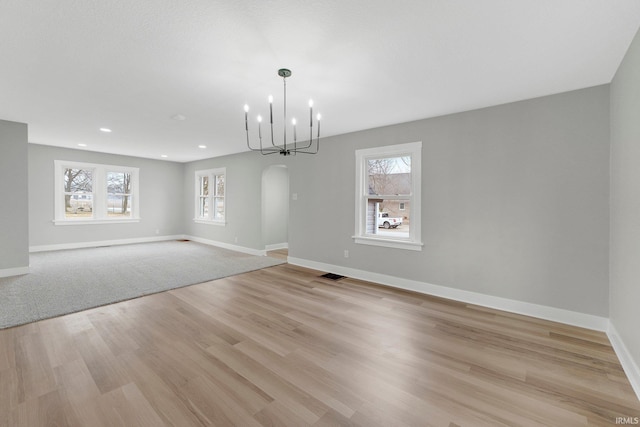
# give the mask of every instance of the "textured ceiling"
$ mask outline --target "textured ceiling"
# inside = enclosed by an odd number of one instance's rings
[[[277,68],[290,68],[294,75],[287,81],[289,116],[307,117],[306,104],[310,97],[323,116],[323,134],[327,136],[457,112],[609,83],[640,25],[640,0],[377,0],[357,1],[335,0],[235,0],[58,0],[54,1],[0,0],[0,119],[28,123],[31,143],[78,148],[78,144],[87,144],[84,149],[153,158],[166,154],[168,160],[183,162],[246,150],[243,104],[251,105],[251,116],[267,113],[267,95],[274,94],[275,120],[280,120],[282,81],[277,75]],[[98,131],[101,126],[112,129],[111,134]]]

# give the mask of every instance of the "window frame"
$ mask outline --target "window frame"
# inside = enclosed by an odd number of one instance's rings
[[[355,243],[369,245],[417,251],[421,251],[423,246],[421,238],[421,175],[422,141],[355,150],[356,189],[355,194],[355,233],[352,237]],[[380,236],[366,232],[367,212],[368,201],[372,197],[368,193],[368,171],[367,164],[368,160],[404,156],[411,156],[411,177],[410,194],[406,196],[388,195],[397,200],[403,200],[411,206],[409,236],[408,238],[401,238],[393,236]]]
[[[131,223],[140,221],[139,174],[139,168],[134,167],[61,160],[54,160],[54,225],[98,224]],[[64,188],[64,169],[80,169],[92,171],[92,216],[83,218],[67,218],[64,197],[66,192]],[[107,176],[108,172],[125,173],[131,174],[131,190],[130,195],[132,204],[130,217],[108,217],[108,183]]]
[[[226,166],[220,168],[216,168],[204,170],[199,170],[195,171],[195,179],[194,196],[195,204],[194,217],[193,221],[197,223],[224,226],[226,225],[226,207],[227,181]],[[223,220],[215,218],[215,199],[222,199],[223,205]],[[207,217],[200,216],[200,203],[201,199],[207,197],[209,205],[209,211]],[[200,191],[200,179],[207,176],[209,183],[209,195],[203,196]],[[216,177],[224,176],[224,193],[221,197],[217,192]]]

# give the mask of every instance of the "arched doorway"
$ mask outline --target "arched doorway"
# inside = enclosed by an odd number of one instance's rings
[[[262,230],[264,247],[267,251],[288,248],[289,201],[289,171],[285,165],[273,165],[268,167],[263,171],[262,180]]]

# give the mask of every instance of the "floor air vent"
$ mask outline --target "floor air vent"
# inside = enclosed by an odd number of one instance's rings
[[[345,278],[345,276],[340,275],[332,273],[327,273],[321,276],[322,277],[327,278],[331,280],[339,280]]]

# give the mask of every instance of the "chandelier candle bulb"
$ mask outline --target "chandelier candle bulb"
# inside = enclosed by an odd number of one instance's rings
[[[293,129],[293,133],[294,143],[295,143],[297,139],[296,130],[296,123],[297,123],[295,118],[293,118],[292,121]]]
[[[245,126],[247,133],[248,131],[248,115],[249,107],[246,103],[244,106],[245,116]]]
[[[258,124],[258,134],[261,141],[261,126],[262,118],[259,114],[257,118]]]
[[[270,113],[270,124],[273,124],[273,115],[272,111],[273,97],[272,95],[269,95],[268,99],[269,103]]]

